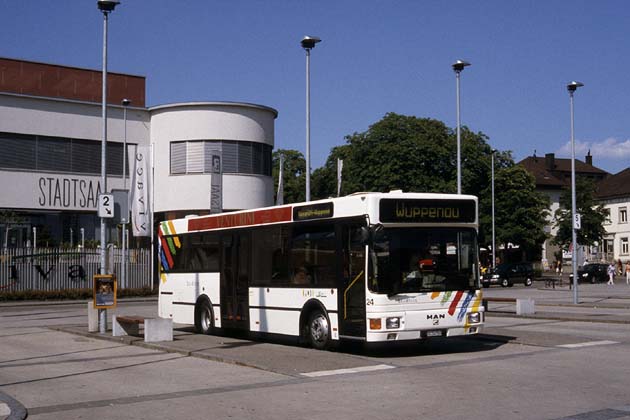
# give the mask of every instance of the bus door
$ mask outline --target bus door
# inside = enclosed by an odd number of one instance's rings
[[[222,235],[222,259],[220,287],[221,287],[221,296],[220,301],[222,321],[222,326],[228,328],[249,329],[249,293],[248,289],[250,273],[250,234],[247,232],[239,232]]]
[[[365,246],[361,238],[360,225],[341,225],[341,250],[338,254],[342,259],[339,265],[341,269],[341,288],[339,292],[339,306],[340,332],[342,336],[350,337],[365,338],[366,330],[366,300]]]

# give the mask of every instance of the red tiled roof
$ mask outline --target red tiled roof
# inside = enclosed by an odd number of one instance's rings
[[[547,188],[552,187],[562,188],[570,185],[571,179],[571,159],[551,157],[553,162],[553,168],[549,167],[550,162],[548,157],[530,156],[517,163],[522,166],[535,177],[537,187]],[[586,175],[599,180],[606,178],[609,174],[605,171],[592,165],[576,159],[575,164],[576,175]]]
[[[628,168],[614,175],[608,177],[597,185],[596,194],[595,194],[598,199],[603,199],[621,197],[625,196],[626,197],[630,196],[630,168]]]

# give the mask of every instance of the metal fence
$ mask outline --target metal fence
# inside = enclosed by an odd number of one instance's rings
[[[81,288],[91,288],[93,275],[99,273],[100,261],[99,249],[27,248],[8,248],[0,251],[0,292],[13,291],[40,290],[46,291]],[[150,249],[131,249],[127,251],[127,271],[125,288],[152,287],[151,264],[151,254]],[[120,282],[122,271],[122,249],[109,249],[107,255],[108,265],[118,280],[118,287],[122,288]]]

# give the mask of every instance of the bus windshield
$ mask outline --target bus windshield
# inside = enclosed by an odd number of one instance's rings
[[[420,293],[446,291],[471,290],[479,289],[478,267],[477,238],[475,229],[447,228],[406,228],[385,228],[378,231],[374,236],[370,254],[370,276],[369,287],[372,292],[393,295],[401,293]]]

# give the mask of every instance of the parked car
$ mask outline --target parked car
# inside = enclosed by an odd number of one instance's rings
[[[531,286],[533,281],[534,273],[532,263],[528,262],[522,262],[518,263],[503,263],[498,265],[482,277],[482,285],[485,287],[495,284],[499,284],[503,287],[510,287],[517,283],[521,283],[527,286]]]
[[[578,282],[588,282],[594,284],[600,282],[608,281],[608,276],[607,271],[608,265],[599,263],[591,263],[582,267],[577,270],[578,278]],[[570,273],[570,281],[573,282],[573,273]]]

